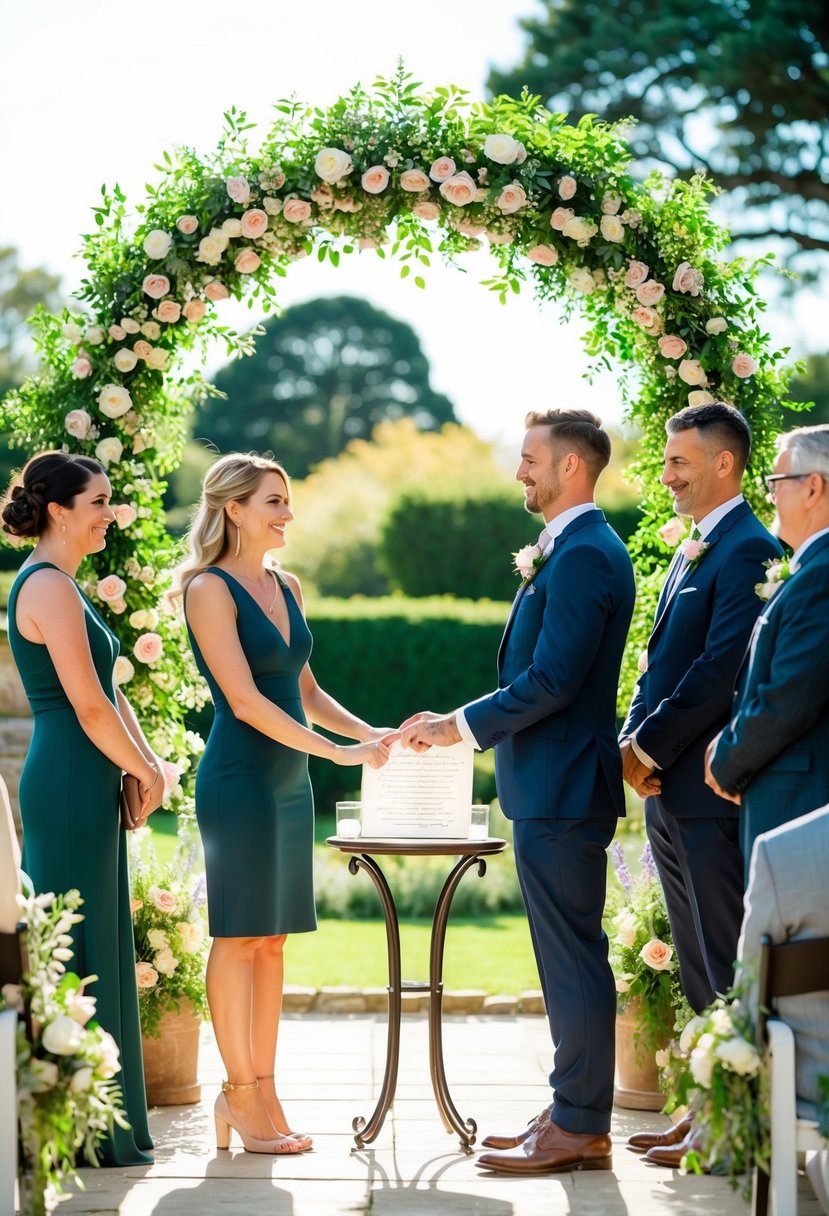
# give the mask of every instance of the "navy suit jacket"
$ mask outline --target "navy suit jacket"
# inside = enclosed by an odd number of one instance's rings
[[[648,668],[638,682],[621,738],[636,735],[638,746],[660,766],[662,785],[661,801],[668,812],[679,817],[719,817],[737,813],[736,807],[718,796],[704,782],[704,755],[709,742],[726,724],[731,708],[734,681],[754,624],[763,605],[753,587],[765,578],[764,562],[781,554],[780,544],[761,524],[745,501],[727,513],[706,539],[708,547],[696,568],[685,574],[667,605],[666,584],[658,604],[655,623],[648,645]]]
[[[619,817],[625,814],[621,764],[615,728],[616,701],[620,666],[636,594],[632,568],[627,550],[598,508],[578,516],[564,530],[532,582],[519,590],[502,641],[498,658],[499,689],[471,704],[465,711],[467,721],[482,749],[495,745],[497,790],[503,811],[509,819]]]
[[[743,810],[750,816],[753,835],[829,803],[829,533],[817,539],[804,553],[799,568],[778,590],[758,618],[737,683],[733,717],[721,737],[712,760],[712,772],[724,790],[743,794]]]

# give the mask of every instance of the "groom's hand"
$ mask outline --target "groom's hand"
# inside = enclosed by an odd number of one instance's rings
[[[400,727],[402,747],[407,747],[416,752],[423,752],[433,746],[449,746],[461,742],[461,736],[456,723],[454,714],[441,716],[428,711],[423,711],[403,721]]]
[[[714,754],[722,731],[710,743],[706,749],[705,760],[705,782],[712,789],[714,793],[723,798],[739,805],[741,804],[741,794],[729,794],[720,786],[712,772],[711,765],[712,759]]]

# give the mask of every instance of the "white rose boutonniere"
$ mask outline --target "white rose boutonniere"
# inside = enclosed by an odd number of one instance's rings
[[[765,581],[755,585],[755,592],[760,599],[766,601],[770,600],[777,591],[793,572],[788,559],[771,559],[764,563],[766,570]]]
[[[513,558],[515,571],[522,580],[522,586],[534,578],[544,561],[544,555],[542,549],[535,543],[524,547],[517,552],[513,554]]]

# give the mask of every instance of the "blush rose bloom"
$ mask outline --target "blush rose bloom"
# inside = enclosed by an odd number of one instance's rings
[[[677,268],[672,285],[673,290],[694,296],[699,296],[704,280],[702,272],[694,268],[687,262],[682,262]]]
[[[136,964],[136,978],[138,989],[149,989],[155,987],[158,981],[158,974],[151,964],[144,962],[140,962]]]
[[[536,569],[535,562],[543,555],[540,547],[536,544],[531,544],[524,547],[514,554],[514,564],[516,569],[522,578],[527,578],[534,573]]]
[[[624,241],[625,230],[621,221],[617,216],[609,214],[604,214],[600,222],[600,228],[603,238],[612,243],[618,243]]]
[[[399,186],[405,191],[415,193],[421,192],[429,188],[430,184],[430,179],[421,169],[411,168],[402,172],[399,179]]]
[[[603,214],[611,216],[616,215],[620,208],[622,200],[620,195],[612,192],[608,192],[603,197],[601,201],[601,210]]]
[[[152,347],[149,354],[146,358],[147,366],[155,370],[164,370],[167,366],[169,358],[169,352],[163,348],[157,347]]]
[[[89,345],[98,345],[104,342],[105,336],[105,332],[101,326],[93,326],[88,328],[85,332],[83,340]]]
[[[266,212],[259,208],[253,208],[246,211],[241,218],[241,235],[248,239],[256,239],[262,235],[268,228],[268,216]]]
[[[683,359],[678,368],[678,374],[680,379],[686,384],[704,386],[708,383],[705,371],[699,360],[691,359]]]
[[[126,591],[126,583],[122,579],[115,575],[111,574],[98,581],[96,588],[96,592],[99,598],[105,602],[111,602],[119,600],[123,597]]]
[[[389,171],[384,165],[375,165],[368,168],[363,174],[361,180],[361,186],[368,194],[380,194],[385,189],[389,182]]]
[[[235,268],[239,273],[248,274],[255,272],[261,265],[261,258],[254,250],[249,248],[240,250],[235,259],[234,264]]]
[[[635,290],[636,297],[640,304],[650,307],[654,306],[660,302],[664,296],[665,292],[664,285],[655,280],[649,280],[638,285]]]
[[[171,286],[169,278],[164,275],[150,274],[145,277],[142,284],[142,291],[153,299],[160,299],[166,295],[170,290]]]
[[[239,176],[234,176],[226,179],[226,190],[229,197],[235,202],[239,204],[244,204],[249,200],[251,191],[249,184],[245,177]]]
[[[140,332],[140,325],[136,320],[130,317],[125,317],[121,319],[120,324],[125,333],[131,335]]]
[[[513,214],[526,205],[527,201],[527,195],[522,185],[517,182],[512,182],[504,187],[496,201],[496,205],[503,214]]]
[[[202,320],[206,314],[207,310],[207,306],[203,301],[196,299],[192,299],[186,303],[182,311],[186,320],[192,324],[194,324]]]
[[[98,398],[98,405],[101,413],[112,419],[120,417],[129,411],[132,406],[132,399],[128,391],[121,386],[113,384],[107,384],[101,391]]]
[[[624,280],[625,286],[632,288],[636,288],[647,279],[649,272],[649,268],[644,262],[633,260],[629,264]]]
[[[506,165],[516,163],[521,145],[511,135],[501,133],[499,134],[492,134],[487,137],[484,144],[484,153],[487,158],[499,164]]]
[[[151,665],[161,658],[163,651],[163,640],[156,632],[149,632],[139,635],[133,648],[133,654],[140,662]]]
[[[679,335],[664,335],[659,338],[658,343],[660,353],[666,358],[672,359],[681,358],[686,352],[688,348],[686,343]]]
[[[558,260],[558,252],[554,247],[544,244],[540,244],[533,247],[527,251],[527,257],[533,262],[540,265],[548,267],[556,264]]]
[[[311,204],[306,200],[291,196],[284,201],[283,209],[282,213],[286,221],[293,223],[299,223],[303,222],[309,218],[311,214]]]
[[[67,432],[75,438],[82,440],[88,438],[92,423],[91,417],[84,409],[75,409],[68,412],[64,419],[64,426]]]
[[[119,372],[126,373],[134,369],[138,361],[138,357],[133,350],[127,348],[123,348],[115,353],[113,360],[114,365]]]
[[[137,509],[131,504],[125,503],[115,505],[112,509],[115,516],[115,521],[118,528],[122,530],[131,525],[137,519]]]
[[[92,363],[86,355],[80,355],[73,361],[71,369],[72,373],[76,378],[83,379],[88,377],[91,373],[93,369]]]
[[[653,938],[643,946],[639,953],[642,960],[655,971],[664,971],[670,969],[672,965],[673,951],[671,946],[657,938]]]
[[[164,258],[168,255],[172,244],[172,238],[168,233],[160,229],[155,229],[148,233],[144,240],[143,245],[144,251],[149,258],[153,260]]]
[[[175,910],[176,898],[174,894],[168,890],[154,885],[148,889],[148,897],[157,910],[169,915]]]
[[[717,335],[726,331],[729,324],[724,317],[718,316],[709,319],[705,326],[706,332],[710,335]]]
[[[565,201],[569,200],[575,195],[577,188],[577,181],[570,175],[565,175],[560,179],[558,187],[558,193],[560,198]]]
[[[755,360],[749,355],[745,353],[738,353],[731,362],[731,369],[735,376],[739,378],[747,378],[754,374],[757,370],[757,365]]]
[[[116,660],[114,667],[113,676],[115,684],[119,686],[126,684],[132,679],[135,673],[134,666],[126,656],[119,656]]]
[[[440,207],[435,201],[426,200],[415,204],[412,208],[412,213],[416,215],[422,220],[431,221],[438,220],[440,213]]]
[[[176,323],[181,318],[181,306],[177,301],[170,299],[165,299],[159,305],[154,314],[160,322],[168,324]]]
[[[150,343],[142,339],[140,339],[134,343],[133,350],[137,357],[146,360],[149,356],[152,350]]]
[[[122,326],[117,324],[113,324],[108,329],[108,336],[114,341],[122,341],[126,336],[127,331]]]
[[[123,444],[116,436],[109,436],[100,440],[96,446],[95,451],[96,458],[105,466],[111,463],[118,463],[122,457],[123,451]]]
[[[703,543],[700,539],[689,539],[684,541],[681,547],[682,554],[690,561],[694,561],[701,555]]]
[[[229,298],[229,290],[219,279],[212,279],[204,285],[204,295],[212,302],[217,302]]]
[[[230,217],[222,222],[221,231],[229,240],[239,238],[242,234],[242,221],[237,217]]]
[[[462,171],[447,178],[442,182],[439,188],[440,193],[447,201],[456,206],[464,206],[475,201],[477,193],[477,185],[467,171]]]
[[[660,527],[657,531],[657,535],[666,545],[675,546],[685,534],[686,529],[685,525],[679,517],[675,516],[673,518]]]
[[[181,233],[185,235],[191,235],[197,231],[198,227],[198,221],[195,215],[182,215],[176,221],[176,226]]]
[[[435,159],[430,167],[429,175],[432,180],[436,182],[443,182],[452,177],[456,171],[456,163],[451,157],[446,156]]]
[[[573,210],[569,208],[558,207],[553,212],[550,220],[550,224],[553,229],[558,231],[562,231],[568,222],[575,218],[575,214]]]
[[[661,321],[657,312],[651,308],[643,306],[638,306],[631,314],[633,320],[644,329],[649,331],[654,335],[658,334],[661,330]]]
[[[353,165],[351,157],[341,149],[333,147],[328,147],[321,150],[315,158],[315,171],[318,177],[332,185],[351,172]]]

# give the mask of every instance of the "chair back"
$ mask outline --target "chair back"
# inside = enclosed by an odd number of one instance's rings
[[[761,948],[758,981],[758,1043],[765,1043],[767,1018],[776,1011],[776,1001],[780,998],[829,991],[829,937],[814,938],[775,944],[767,933],[761,936]]]

